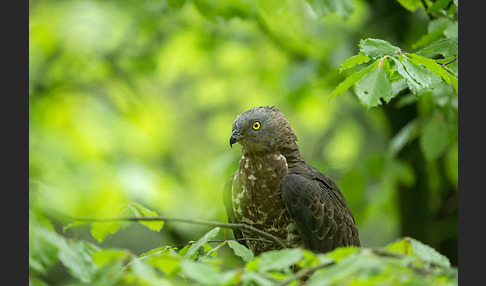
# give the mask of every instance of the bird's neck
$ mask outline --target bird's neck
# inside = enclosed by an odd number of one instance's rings
[[[277,146],[276,150],[286,158],[287,162],[289,168],[291,168],[300,162],[304,161],[300,154],[299,148],[296,142],[298,140],[295,134],[288,123],[289,122],[285,122],[285,123],[281,125],[281,129],[280,133],[282,134],[276,141],[274,146]]]
[[[259,157],[267,155],[267,154],[282,155],[285,157],[289,168],[294,166],[298,163],[304,161],[300,154],[299,148],[296,142],[298,138],[292,133],[287,136],[282,136],[284,140],[279,140],[270,144],[249,144],[249,142],[242,146],[243,155],[247,157]]]
[[[303,161],[303,159],[300,154],[299,148],[295,142],[292,142],[292,144],[289,144],[282,148],[280,148],[279,152],[286,158],[287,162],[289,168],[292,167],[299,162]]]
[[[299,162],[304,161],[300,154],[299,148],[295,142],[292,142],[292,144],[284,145],[286,146],[273,150],[269,149],[265,150],[256,150],[243,148],[243,156],[248,157],[261,157],[265,156],[269,154],[279,155],[283,155],[286,159],[288,166],[291,167]]]

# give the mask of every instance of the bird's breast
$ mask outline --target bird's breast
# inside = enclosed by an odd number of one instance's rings
[[[282,154],[268,154],[261,156],[243,156],[240,161],[239,166],[232,188],[233,209],[237,220],[272,234],[283,240],[287,244],[293,244],[298,232],[294,223],[287,211],[282,199],[280,189],[284,178],[288,172],[288,168],[286,159]],[[247,244],[255,251],[256,246],[251,242]]]
[[[270,154],[262,156],[243,156],[240,161],[239,166],[234,183],[233,194],[233,200],[238,204],[243,204],[247,206],[258,204],[260,210],[269,209],[273,209],[281,198],[280,193],[280,186],[288,170],[285,157],[279,154]],[[253,210],[249,209],[247,211],[251,212]]]

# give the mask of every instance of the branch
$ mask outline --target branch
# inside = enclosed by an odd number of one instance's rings
[[[279,239],[272,235],[268,233],[258,229],[246,224],[240,223],[226,223],[214,221],[210,221],[198,219],[175,218],[152,216],[154,217],[122,217],[100,218],[90,218],[80,217],[65,215],[73,220],[91,222],[99,222],[122,221],[169,221],[187,223],[212,226],[215,227],[219,227],[231,229],[245,230],[267,239],[275,244],[281,248],[287,248]]]
[[[259,238],[240,238],[236,239],[230,239],[214,240],[210,240],[206,243],[220,243],[232,241],[238,241],[236,242],[243,241],[258,241],[262,242],[273,243],[273,241],[267,239]],[[175,245],[165,246],[167,248],[176,248],[183,247],[187,245],[191,245],[195,243],[195,241],[190,241],[188,242]]]
[[[457,56],[453,59],[445,63],[441,64],[444,68],[445,66],[452,63],[458,59],[458,55],[455,55]]]

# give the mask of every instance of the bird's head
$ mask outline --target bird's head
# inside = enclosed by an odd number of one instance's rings
[[[281,149],[298,146],[294,143],[297,139],[288,122],[281,111],[272,106],[259,106],[246,111],[238,116],[233,123],[232,130],[232,134],[230,138],[230,147],[237,142],[242,145],[244,152],[249,153],[255,153],[273,151],[277,150],[284,153]]]

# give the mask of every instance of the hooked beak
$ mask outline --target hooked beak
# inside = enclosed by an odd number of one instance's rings
[[[239,138],[239,134],[238,130],[234,130],[230,138],[230,145],[231,149],[233,147],[231,146],[237,142]]]

